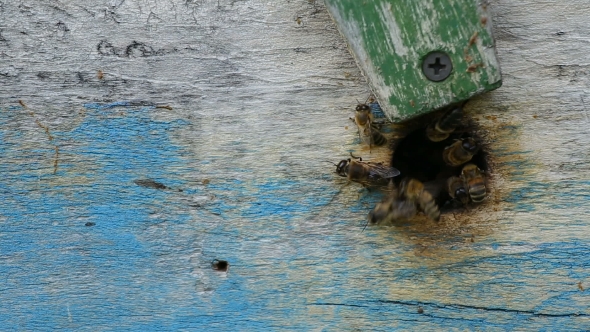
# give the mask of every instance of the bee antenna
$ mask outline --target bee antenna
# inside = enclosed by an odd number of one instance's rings
[[[372,96],[371,97],[371,93],[367,99],[366,98],[365,104],[370,100]]]
[[[339,166],[337,164],[332,162],[333,161],[322,161],[325,162],[329,163],[335,166]]]
[[[364,226],[361,232],[361,233],[364,232],[364,231],[368,225],[369,221],[368,219]]]

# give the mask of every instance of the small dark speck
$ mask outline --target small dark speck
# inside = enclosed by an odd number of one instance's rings
[[[419,314],[423,314],[424,312],[424,311],[422,307],[418,307],[417,311]]]
[[[87,222],[86,221],[85,226],[90,227],[90,226],[94,226],[97,225],[93,222]]]
[[[168,187],[161,183],[151,179],[141,179],[137,180],[134,180],[134,183],[138,185],[146,188],[159,189],[168,189]]]
[[[560,31],[555,34],[558,36],[560,36],[565,34],[565,32],[561,31]]]
[[[46,79],[50,77],[50,73],[48,72],[39,72],[37,75],[38,78],[42,79]]]
[[[229,267],[229,263],[227,262],[228,261],[215,259],[211,263],[211,265],[214,270],[223,271],[223,272],[227,271]]]

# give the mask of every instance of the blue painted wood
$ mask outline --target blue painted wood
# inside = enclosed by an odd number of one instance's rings
[[[347,213],[360,213],[380,198],[374,194],[364,195],[346,209],[322,216],[322,212],[337,192],[330,177],[256,180],[218,179],[206,185],[184,181],[181,172],[198,172],[198,160],[188,158],[187,151],[170,140],[174,131],[189,125],[186,121],[155,121],[149,117],[154,107],[130,107],[127,103],[87,104],[84,120],[70,131],[51,131],[54,141],[24,147],[19,136],[2,129],[1,193],[3,202],[0,245],[3,305],[0,320],[5,329],[26,330],[68,329],[143,330],[219,329],[223,330],[284,329],[366,329],[379,330],[424,328],[435,329],[557,329],[588,326],[590,305],[586,293],[579,290],[575,281],[589,279],[590,244],[582,233],[578,239],[545,243],[498,241],[491,236],[471,244],[465,241],[471,234],[436,235],[436,230],[413,225],[392,229],[370,229],[361,234],[362,220],[348,217]],[[567,191],[578,184],[565,182],[557,186],[529,183],[530,187],[513,190],[506,200],[520,202],[551,189],[557,194],[545,209],[558,209],[574,196],[587,201],[588,195]],[[0,111],[2,128],[19,117],[27,116],[22,108],[13,106]],[[227,259],[231,265],[228,274],[212,270],[208,263],[214,258]],[[137,185],[134,180],[151,178],[170,188],[160,190]],[[210,194],[217,198],[209,203],[198,206],[190,204],[190,197]],[[58,172],[52,175],[52,151],[51,143],[60,146]],[[517,212],[539,208],[520,204]],[[571,226],[587,222],[582,218],[572,221]],[[305,195],[312,187],[316,196]]]

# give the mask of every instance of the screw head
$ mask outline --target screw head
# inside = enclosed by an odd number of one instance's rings
[[[449,76],[452,71],[452,64],[451,60],[448,55],[444,53],[439,51],[435,51],[428,54],[424,59],[422,65],[422,69],[425,76],[430,80],[435,82],[439,82],[444,80]]]

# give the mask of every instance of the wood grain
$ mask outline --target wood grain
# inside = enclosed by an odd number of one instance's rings
[[[371,151],[359,145],[356,129],[349,118],[357,101],[369,96],[368,87],[323,4],[317,1],[98,1],[0,1],[0,172],[0,295],[0,325],[7,330],[280,330],[586,330],[590,328],[588,211],[589,159],[588,110],[590,10],[583,1],[491,1],[494,28],[504,87],[472,100],[467,109],[485,135],[491,163],[491,193],[485,204],[461,213],[443,215],[439,225],[423,220],[397,227],[369,227],[361,233],[368,211],[381,198],[337,177],[326,160],[337,162],[352,151],[374,161],[387,158],[389,151]],[[226,259],[231,265],[227,273],[211,269],[212,259]]]

